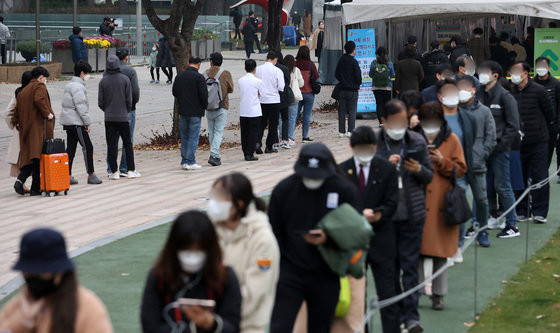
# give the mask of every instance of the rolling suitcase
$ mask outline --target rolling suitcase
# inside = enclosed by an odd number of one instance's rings
[[[43,147],[43,153],[41,154],[40,165],[40,186],[43,196],[53,196],[62,191],[66,196],[70,187],[69,170],[69,160],[68,155],[65,151],[65,147],[64,140],[60,139],[46,139],[46,121],[45,119],[45,133]]]

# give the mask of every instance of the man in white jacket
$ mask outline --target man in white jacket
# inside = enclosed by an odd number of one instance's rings
[[[213,185],[208,206],[208,215],[215,225],[224,257],[224,265],[231,266],[239,280],[242,297],[240,332],[245,333],[266,333],[269,325],[276,294],[276,287],[279,276],[280,253],[278,245],[269,222],[265,203],[254,195],[249,179],[239,172],[220,177]]]

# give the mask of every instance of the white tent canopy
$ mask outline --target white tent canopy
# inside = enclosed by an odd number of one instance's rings
[[[389,19],[406,18],[437,17],[437,15],[454,14],[503,14],[538,17],[560,20],[560,1],[556,0],[463,0],[455,2],[448,0],[355,0],[352,2],[343,4],[343,20],[344,24],[352,24],[369,21]]]

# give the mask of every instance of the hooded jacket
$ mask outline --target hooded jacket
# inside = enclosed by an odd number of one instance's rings
[[[88,61],[88,52],[87,50],[82,36],[75,34],[69,35],[69,39],[72,53],[72,59],[74,63],[78,63],[80,59],[86,62]]]
[[[129,78],[131,85],[132,101],[132,105],[131,110],[136,110],[136,104],[138,103],[140,95],[140,90],[138,82],[138,77],[135,69],[129,66],[121,60],[119,60],[119,64],[121,73],[125,75]],[[104,74],[104,78],[108,74],[107,70]]]
[[[486,162],[496,146],[496,129],[490,109],[474,98],[470,104],[462,105],[459,106],[460,110],[470,115],[476,125],[476,130],[474,133],[474,140],[471,151],[472,151],[472,160],[467,159],[469,172],[487,172]]]
[[[240,332],[249,333],[266,332],[270,321],[275,299],[276,287],[279,276],[280,253],[279,248],[265,212],[257,210],[255,204],[251,203],[248,209],[246,216],[242,218],[238,227],[234,230],[228,229],[224,223],[216,223],[216,229],[224,256],[224,264],[232,268],[238,278],[242,297]]]
[[[64,126],[89,126],[92,122],[89,113],[89,104],[84,80],[79,77],[74,76],[69,84],[66,85],[64,92],[62,103],[62,109],[60,119],[60,124]]]
[[[99,82],[98,101],[99,108],[105,112],[105,121],[120,122],[128,122],[128,113],[132,108],[132,92],[130,80],[127,76],[121,73],[120,66],[120,62],[117,56],[112,55],[107,58],[107,65],[106,76]]]

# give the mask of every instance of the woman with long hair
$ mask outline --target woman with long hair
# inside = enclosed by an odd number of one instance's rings
[[[371,62],[369,75],[372,79],[372,87],[376,102],[376,111],[380,125],[381,127],[382,123],[381,119],[384,112],[384,106],[392,97],[392,91],[393,85],[392,81],[395,77],[395,73],[394,64],[389,60],[387,48],[381,46],[376,51],[376,59]]]
[[[238,281],[232,269],[223,265],[223,256],[215,229],[206,214],[198,211],[190,211],[180,214],[173,223],[165,244],[153,268],[148,275],[141,307],[141,320],[143,332],[192,332],[218,332],[231,333],[239,331],[241,296]]]
[[[232,267],[239,279],[242,297],[241,318],[241,332],[266,332],[269,325],[276,292],[276,287],[279,275],[280,254],[278,245],[270,224],[266,210],[266,205],[263,200],[255,196],[250,180],[241,173],[233,173],[218,178],[213,185],[211,190],[207,213],[214,224],[219,237],[219,241],[224,254],[224,263]]]
[[[289,68],[291,80],[290,83],[290,87],[294,94],[295,99],[293,103],[289,105],[288,110],[288,145],[291,147],[295,146],[296,144],[294,137],[294,133],[296,125],[296,122],[298,111],[299,102],[303,100],[301,89],[304,85],[304,80],[301,73],[300,69],[296,67],[295,62],[295,58],[291,55],[287,55],[284,59],[284,65]]]
[[[319,77],[317,69],[315,65],[310,58],[310,49],[306,46],[301,46],[298,51],[295,64],[298,69],[299,69],[304,80],[304,84],[301,88],[302,96],[302,100],[299,102],[297,115],[297,119],[299,119],[303,107],[302,130],[302,143],[314,141],[309,136],[309,132],[310,122],[315,96],[312,89],[311,82],[311,76],[313,76],[315,80]]]
[[[76,274],[74,265],[67,255],[65,241],[61,234],[51,229],[35,229],[25,234],[21,241],[20,256],[13,269],[22,272],[25,283],[18,294],[8,302],[0,312],[0,332],[25,333],[31,332],[42,333],[113,333],[109,317],[103,303],[89,290],[79,285]]]

